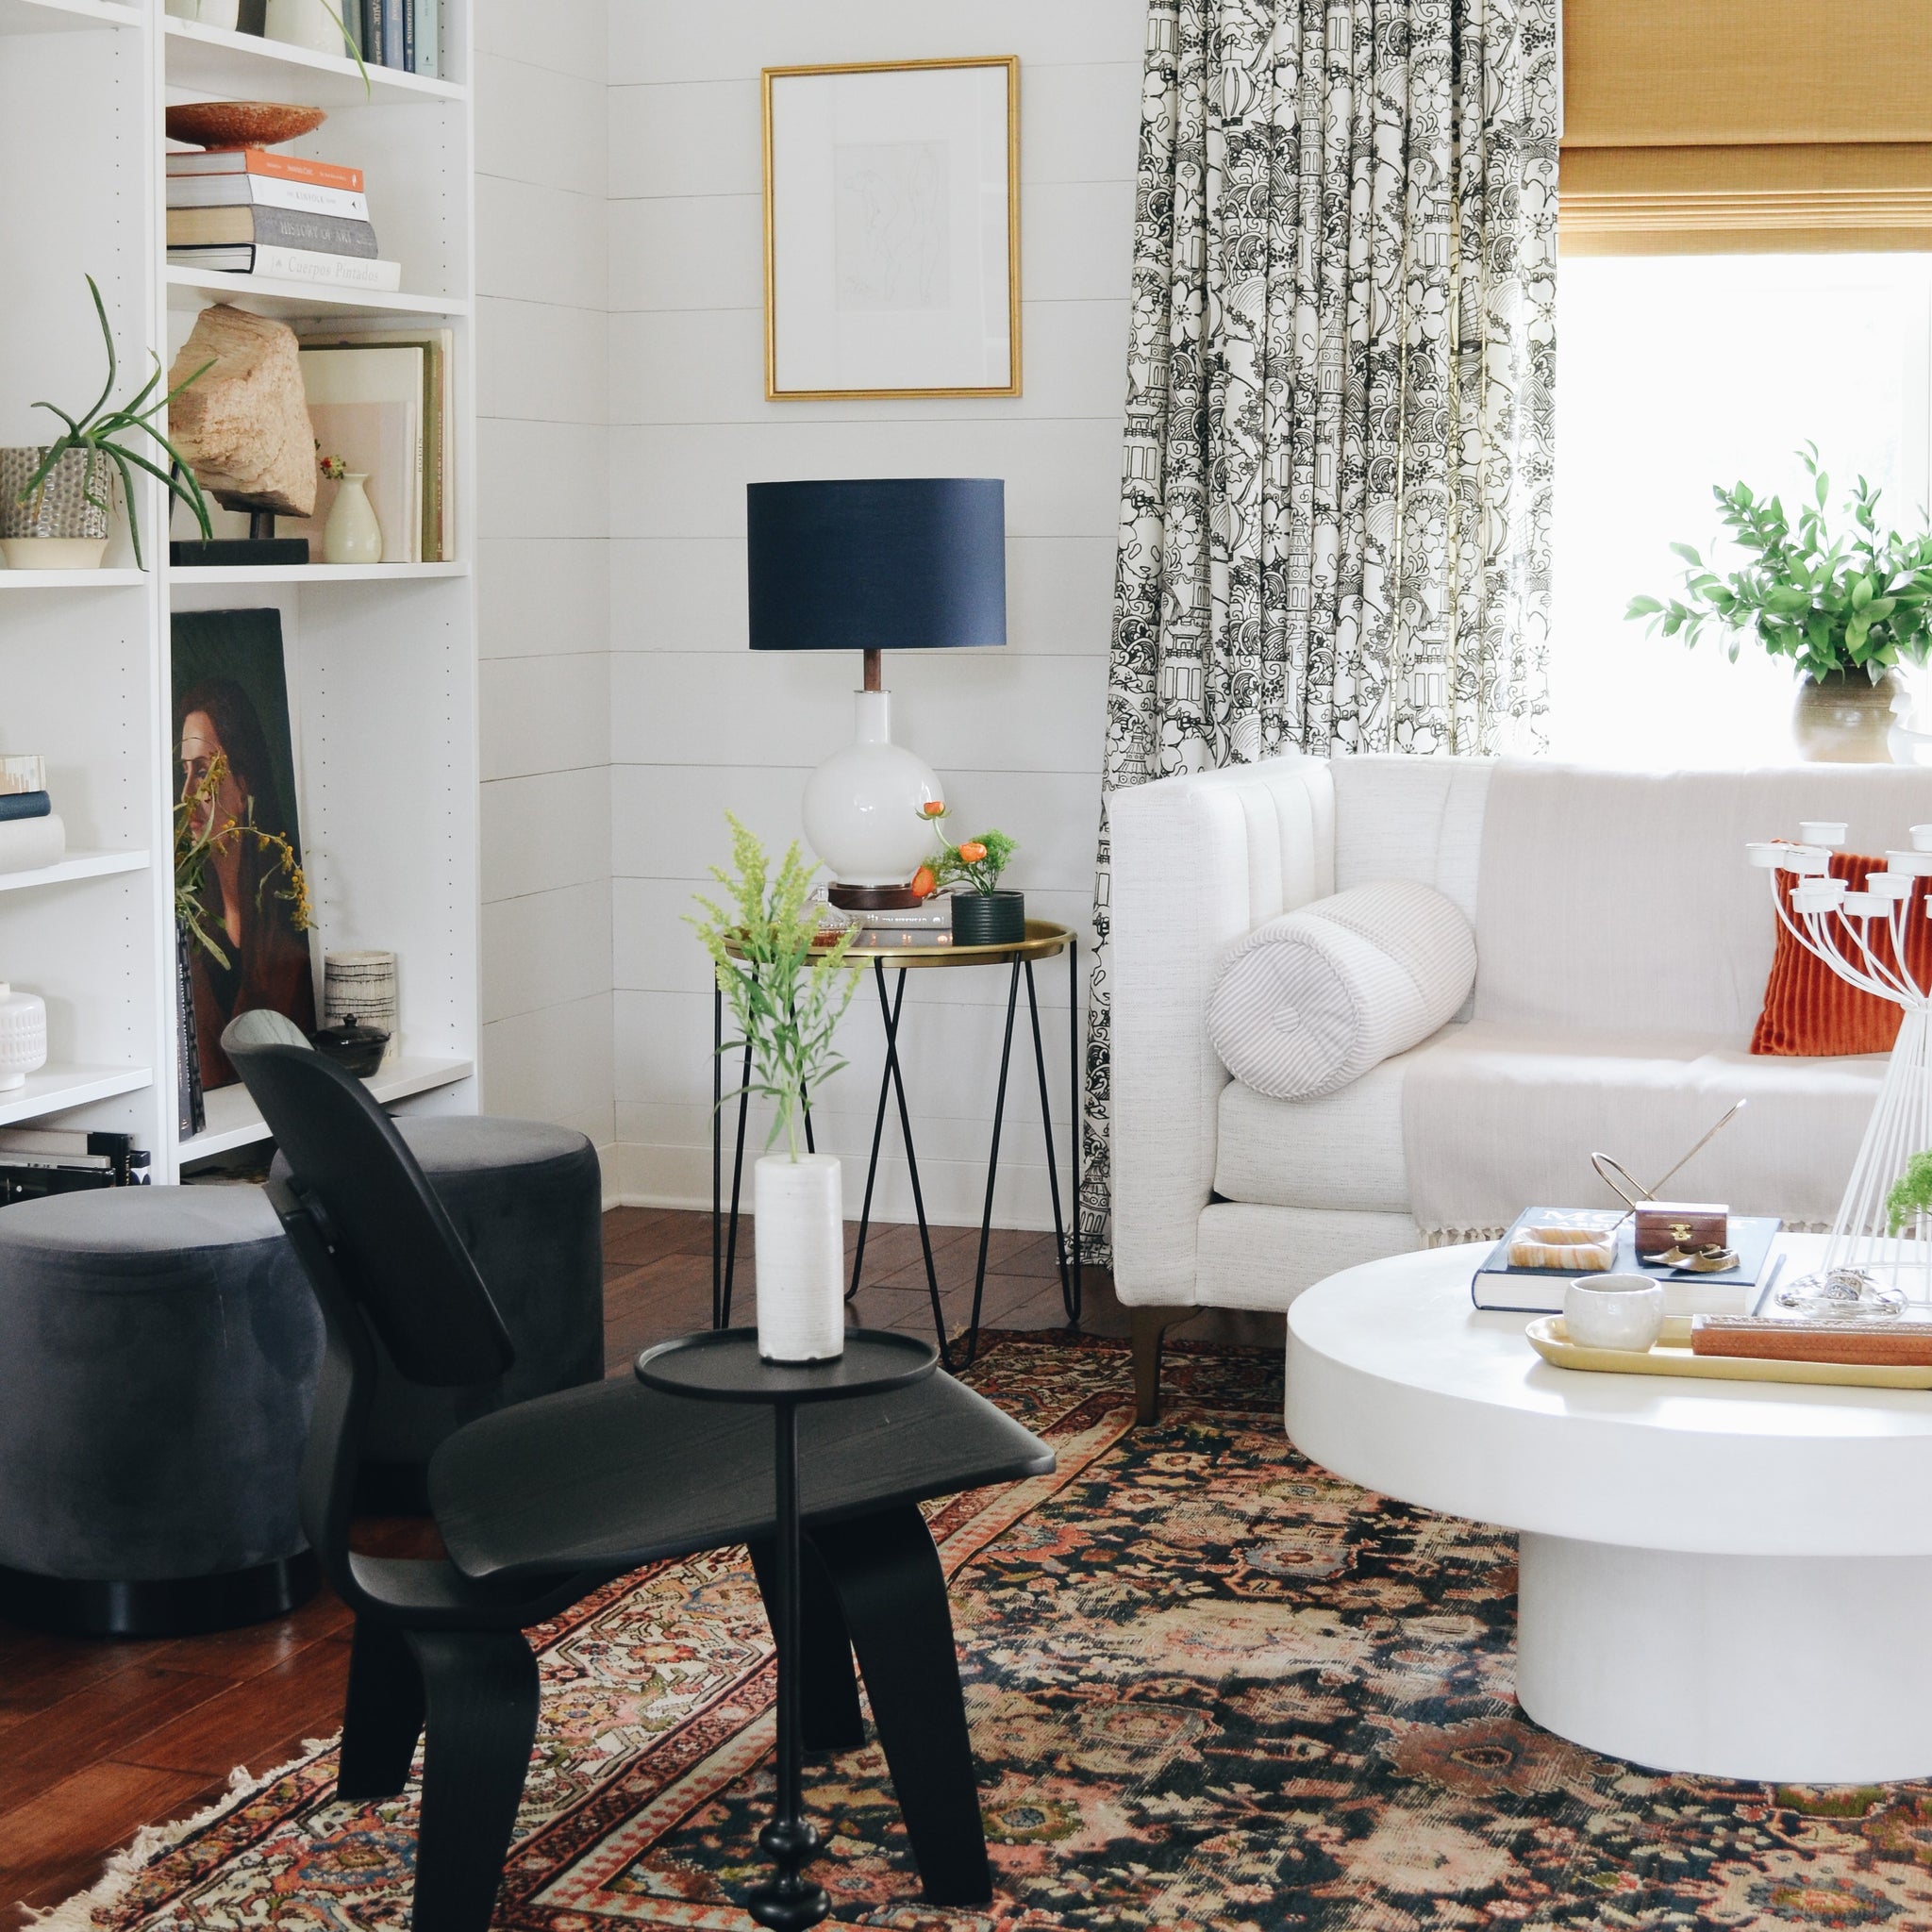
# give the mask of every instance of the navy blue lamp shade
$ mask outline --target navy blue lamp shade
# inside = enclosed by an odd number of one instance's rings
[[[747,486],[750,643],[753,650],[889,650],[1003,645],[1006,641],[1004,482],[996,478],[911,478],[754,483]]]

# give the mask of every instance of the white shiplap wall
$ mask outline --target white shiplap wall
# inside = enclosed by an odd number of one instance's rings
[[[478,0],[476,19],[479,445],[483,1105],[491,1112],[544,1117],[581,1128],[607,1153],[613,1137],[610,825],[608,312],[608,0]]]
[[[988,475],[1007,479],[1009,643],[1004,652],[889,656],[897,736],[935,765],[963,832],[996,824],[1023,843],[1012,875],[1035,912],[1088,925],[1119,461],[1144,0],[978,0],[972,7],[888,0],[612,0],[608,46],[610,758],[616,1187],[634,1201],[693,1204],[708,1197],[710,1006],[705,962],[680,918],[708,862],[725,856],[727,806],[779,846],[799,832],[798,795],[811,765],[849,738],[858,658],[751,656],[745,648],[743,491],[748,480],[824,475]],[[785,404],[763,401],[759,80],[762,65],[979,54],[1020,56],[1024,395],[1012,400]],[[976,1222],[1005,996],[1004,975],[984,971],[913,974],[903,1047],[929,1210],[941,1222]],[[844,1028],[852,1068],[825,1090],[820,1145],[847,1156],[848,1204],[855,1208],[883,1049],[870,987]],[[996,1218],[1007,1226],[1049,1224],[1029,1044],[1017,1064]],[[1057,961],[1041,970],[1055,1117],[1067,1121],[1066,970]],[[886,1168],[882,1212],[910,1211],[901,1164]]]

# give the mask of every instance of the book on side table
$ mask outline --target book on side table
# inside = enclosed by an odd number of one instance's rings
[[[1578,1210],[1533,1207],[1524,1210],[1480,1263],[1472,1280],[1472,1301],[1478,1309],[1540,1314],[1560,1313],[1568,1282],[1587,1276],[1578,1267],[1527,1269],[1511,1267],[1507,1257],[1520,1228],[1555,1222],[1573,1226],[1595,1226],[1617,1241],[1613,1272],[1645,1274],[1664,1285],[1667,1311],[1670,1316],[1742,1315],[1751,1312],[1758,1298],[1773,1243],[1783,1224],[1776,1217],[1730,1217],[1728,1238],[1739,1257],[1738,1267],[1718,1273],[1697,1273],[1641,1260],[1637,1252],[1633,1219],[1624,1210]]]

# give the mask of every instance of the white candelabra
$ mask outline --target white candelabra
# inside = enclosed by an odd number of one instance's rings
[[[1805,822],[1799,843],[1765,842],[1746,846],[1751,862],[1768,870],[1776,915],[1794,941],[1848,984],[1902,1008],[1900,1030],[1819,1271],[1787,1287],[1776,1298],[1781,1305],[1819,1315],[1896,1317],[1908,1299],[1932,1302],[1932,1243],[1922,1214],[1895,1235],[1889,1226],[1887,1197],[1913,1154],[1932,1147],[1932,984],[1922,986],[1909,968],[1907,932],[1918,881],[1932,874],[1932,824],[1910,827],[1911,850],[1887,852],[1885,870],[1871,872],[1859,891],[1830,873],[1832,852],[1845,842],[1843,823]],[[1793,875],[1788,906],[1777,874]]]

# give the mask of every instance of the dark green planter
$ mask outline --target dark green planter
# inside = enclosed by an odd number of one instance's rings
[[[1016,944],[1025,939],[1024,894],[1014,890],[997,890],[989,893],[968,891],[952,894],[952,928],[956,945]]]

